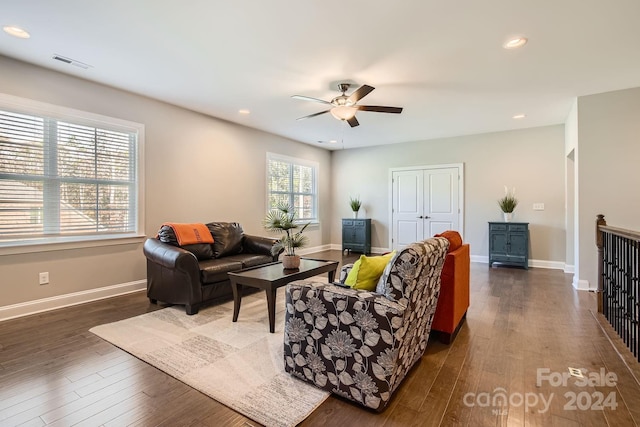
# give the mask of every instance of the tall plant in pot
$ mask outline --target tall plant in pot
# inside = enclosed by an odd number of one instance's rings
[[[293,207],[287,204],[281,204],[268,212],[263,222],[264,228],[271,232],[279,232],[283,233],[282,237],[272,246],[271,251],[274,256],[284,250],[284,255],[282,260],[284,269],[294,269],[299,268],[300,262],[300,257],[295,254],[295,249],[305,247],[308,243],[308,237],[302,234],[310,223],[307,223],[301,226],[296,220],[296,212]]]
[[[505,185],[505,196],[504,196],[498,200],[498,204],[501,209],[502,210],[505,222],[509,222],[512,218],[513,212],[518,204],[518,201],[515,196],[515,188],[509,190]]]

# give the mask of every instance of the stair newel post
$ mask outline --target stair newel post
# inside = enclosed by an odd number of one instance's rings
[[[597,256],[598,267],[597,268],[597,304],[598,312],[601,313],[603,312],[603,283],[604,279],[603,275],[604,261],[604,253],[603,248],[604,244],[603,237],[603,233],[600,229],[600,226],[607,226],[605,218],[604,220],[604,215],[598,213],[596,223],[596,234]]]

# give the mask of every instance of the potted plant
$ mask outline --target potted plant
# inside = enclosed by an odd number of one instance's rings
[[[509,190],[505,185],[505,196],[504,196],[498,200],[498,204],[501,209],[503,213],[505,223],[511,221],[514,209],[515,209],[519,201],[515,197],[515,188]]]
[[[350,199],[349,204],[353,212],[355,218],[359,217],[358,216],[358,212],[360,209],[362,205],[361,201],[360,201],[359,197],[350,197]]]
[[[295,249],[305,247],[308,243],[308,237],[301,235],[310,223],[301,226],[296,220],[296,212],[294,208],[287,204],[281,204],[268,212],[263,222],[265,229],[272,232],[283,232],[282,237],[272,246],[271,251],[274,256],[284,250],[284,255],[282,260],[284,269],[294,269],[299,268],[300,262],[300,257],[295,254]]]

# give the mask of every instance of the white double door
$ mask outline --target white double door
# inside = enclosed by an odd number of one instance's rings
[[[446,230],[456,230],[462,234],[462,223],[463,213],[461,204],[463,188],[463,175],[462,164],[429,167],[392,169],[391,174],[392,183],[391,244],[392,249],[400,249],[414,242],[424,240]]]

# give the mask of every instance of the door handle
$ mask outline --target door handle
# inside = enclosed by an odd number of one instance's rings
[[[416,217],[419,219],[423,219],[425,217],[421,216]]]
[[[429,219],[432,217],[428,216],[419,216],[416,218],[423,219]]]
[[[432,217],[428,216],[424,216],[425,219],[429,219]]]

